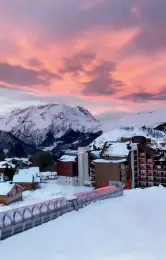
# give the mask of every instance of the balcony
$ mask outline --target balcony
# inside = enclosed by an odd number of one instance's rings
[[[145,157],[145,153],[141,153],[137,156],[140,158],[144,158]]]
[[[139,163],[141,165],[145,165],[145,161],[144,160],[140,160]]]

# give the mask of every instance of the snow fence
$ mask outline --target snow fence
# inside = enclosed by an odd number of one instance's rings
[[[122,196],[123,194],[123,188],[120,186],[110,186],[88,192],[84,192],[76,194],[68,198],[64,197],[35,204],[26,206],[11,210],[0,213],[0,240],[3,240],[16,234],[20,233],[37,226],[52,220],[64,214],[75,210],[76,211],[91,203],[101,200]]]

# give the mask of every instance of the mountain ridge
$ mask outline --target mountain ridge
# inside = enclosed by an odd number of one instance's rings
[[[156,130],[165,131],[166,129],[164,125],[165,123],[166,125],[166,113],[164,109],[159,109],[161,110],[156,110],[145,112],[131,113],[133,114],[126,115],[119,119],[107,120],[102,121],[102,130],[105,132],[115,129],[123,127],[138,127],[136,128],[148,127],[156,129]],[[163,128],[162,126],[163,124]]]
[[[55,155],[57,154],[57,150],[74,149],[80,146],[85,146],[89,145],[92,141],[102,133],[101,128],[99,121],[94,118],[87,109],[79,106],[75,107],[71,107],[66,105],[52,104],[45,104],[47,105],[31,106],[26,108],[13,110],[5,115],[0,116],[0,130],[10,133],[24,143],[32,146],[36,149],[49,150],[50,152],[52,146],[52,151],[56,151]]]
[[[61,137],[70,129],[76,132],[78,131],[84,133],[94,133],[100,131],[100,125],[98,121],[89,113],[89,111],[79,106],[74,108],[65,105],[51,104],[46,104],[48,105],[31,106],[27,108],[14,110],[5,115],[0,117],[0,130],[7,131],[11,133],[22,141],[37,147],[41,146],[48,134],[52,135],[56,142],[56,139]]]

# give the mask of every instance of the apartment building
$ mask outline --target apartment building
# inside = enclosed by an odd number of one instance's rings
[[[131,167],[132,173],[132,188],[136,188],[138,187],[142,188],[161,185],[166,186],[166,152],[165,147],[155,144],[144,139],[140,139],[138,143],[138,139],[137,138],[137,142],[132,142],[128,145],[129,153],[129,163]]]

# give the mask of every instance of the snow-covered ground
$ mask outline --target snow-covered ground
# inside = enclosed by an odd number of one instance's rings
[[[5,211],[16,208],[45,201],[57,198],[66,196],[70,196],[76,193],[87,191],[91,190],[92,188],[87,187],[83,187],[79,186],[78,187],[70,186],[62,186],[58,184],[58,180],[51,180],[41,184],[41,188],[34,191],[27,191],[23,192],[23,201],[16,202],[9,205],[8,206],[0,205],[0,212]]]
[[[0,259],[8,260],[12,259],[23,260],[56,260],[121,260],[165,260],[166,246],[166,227],[165,223],[166,213],[166,189],[162,187],[154,187],[141,190],[138,189],[125,192],[123,197],[115,198],[92,204],[77,212],[72,212],[64,215],[53,221],[25,232],[0,242]]]

